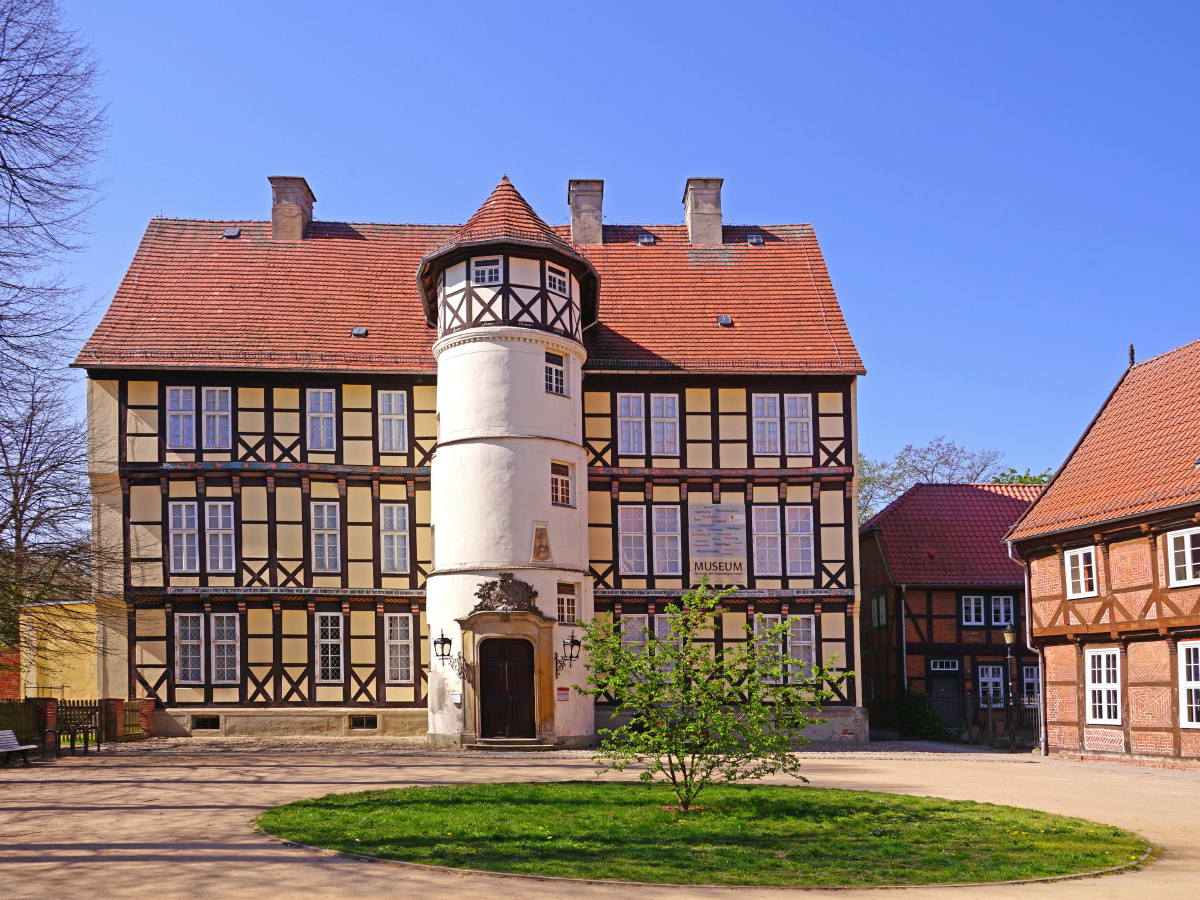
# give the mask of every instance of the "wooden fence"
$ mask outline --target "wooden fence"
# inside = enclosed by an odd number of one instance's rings
[[[39,739],[35,731],[35,718],[34,705],[28,701],[16,700],[1,700],[0,705],[0,730],[12,730],[19,742],[27,744]]]

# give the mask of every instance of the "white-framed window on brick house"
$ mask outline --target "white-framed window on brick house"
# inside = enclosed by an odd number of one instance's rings
[[[553,266],[547,265],[546,272],[547,286],[549,290],[564,296],[568,295],[568,283],[567,271]]]
[[[881,627],[887,625],[887,595],[885,593],[876,595],[870,598],[869,602],[870,606],[870,619],[872,627]]]
[[[170,548],[170,569],[172,573],[193,573],[199,571],[198,550],[197,504],[194,500],[193,501],[170,502],[168,511]]]
[[[1014,623],[1013,614],[1013,597],[1009,596],[993,596],[991,599],[991,624],[994,626],[1006,626]]]
[[[202,409],[203,445],[205,449],[231,449],[231,388],[204,388],[202,392]]]
[[[1065,559],[1067,575],[1067,597],[1071,599],[1095,596],[1097,592],[1094,546],[1074,550],[1070,550],[1065,553]]]
[[[575,625],[578,621],[578,607],[577,596],[578,586],[573,583],[557,582],[557,621],[561,624],[568,624]]]
[[[773,576],[782,574],[780,535],[779,508],[774,506],[754,506],[753,511],[753,528],[755,571],[755,576]]]
[[[1121,694],[1119,653],[1117,649],[1085,650],[1085,665],[1087,692],[1086,701],[1087,715],[1086,720],[1088,724],[1121,724]]]
[[[564,355],[545,350],[545,392],[562,396],[567,396],[566,383],[566,371]]]
[[[674,394],[650,394],[651,410],[651,429],[652,453],[661,456],[679,456],[678,425],[678,397]]]
[[[553,505],[566,506],[572,506],[572,466],[568,463],[552,461],[550,468],[550,497]]]
[[[772,640],[768,642],[764,635],[783,621],[780,614],[758,614],[754,615],[754,632],[757,640],[760,644],[765,645],[768,650],[776,654],[783,655],[783,645],[782,640]],[[777,679],[768,679],[768,683],[782,683]]]
[[[968,626],[983,626],[985,622],[984,607],[986,599],[982,596],[964,595],[961,600],[962,618],[962,624]]]
[[[1000,665],[977,665],[977,671],[979,686],[979,694],[981,703],[994,707],[1003,706],[1004,688],[1004,667]]]
[[[472,260],[472,283],[476,285],[499,285],[502,281],[502,259],[498,257],[489,257],[487,258],[479,258]]]
[[[644,423],[643,394],[618,394],[618,452],[622,454],[644,455]]]
[[[1180,714],[1180,724],[1182,728],[1200,729],[1200,641],[1190,641],[1178,643]]]
[[[1182,531],[1169,533],[1167,537],[1168,545],[1170,580],[1171,586],[1179,586],[1200,584],[1200,527]]]
[[[806,394],[788,394],[784,396],[786,449],[787,455],[810,455],[812,451],[811,418],[811,396]]]
[[[632,615],[622,615],[620,620],[621,626],[621,640],[623,648],[630,649],[640,652],[645,646],[648,640],[649,632],[649,616],[642,614],[634,614]]]
[[[752,399],[754,454],[780,454],[779,434],[779,396],[774,394],[754,394]]]
[[[654,506],[653,511],[654,566],[656,575],[680,575],[682,571],[680,519],[680,508],[676,506]]]
[[[229,500],[205,503],[206,515],[205,530],[207,546],[206,565],[209,573],[233,573],[235,568],[233,503]]]
[[[789,576],[812,576],[814,572],[814,545],[812,508],[808,506],[789,506],[784,508],[787,533],[787,564]]]
[[[203,615],[199,613],[180,613],[175,615],[176,671],[176,682],[180,684],[198,684],[204,682],[203,653]]]
[[[815,628],[815,615],[793,615],[788,617],[788,655],[791,661],[789,678],[802,681],[808,679],[817,662]]]
[[[316,613],[317,681],[324,683],[341,683],[343,679],[343,652],[342,613]]]
[[[390,613],[385,615],[385,648],[387,664],[387,681],[391,684],[411,683],[413,679],[413,660],[412,615],[405,613]]]
[[[336,441],[335,418],[335,391],[330,389],[308,389],[307,394],[307,429],[309,450],[334,450]]]
[[[166,446],[170,449],[193,449],[195,445],[195,389],[191,387],[168,387],[166,391],[167,413]]]
[[[1037,665],[1022,665],[1023,683],[1023,695],[1028,700],[1037,700],[1040,696],[1040,684],[1039,669]]]
[[[239,616],[235,613],[212,613],[210,619],[211,648],[212,658],[212,683],[237,684],[240,680],[240,661]]]
[[[620,506],[618,509],[620,568],[622,575],[647,575],[646,556],[646,522],[644,506]]]
[[[378,395],[380,452],[389,453],[407,453],[407,395],[405,391],[380,391]]]
[[[311,507],[311,528],[314,572],[340,572],[340,528],[339,503],[312,502]]]
[[[381,552],[382,556],[381,571],[385,573],[406,573],[410,570],[408,556],[409,540],[408,505],[387,503],[380,506],[381,524]]]

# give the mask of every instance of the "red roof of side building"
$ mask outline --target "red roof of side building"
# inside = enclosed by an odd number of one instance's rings
[[[606,369],[629,367],[864,374],[865,370],[848,331],[811,225],[725,226],[723,247],[691,246],[685,226],[605,226],[603,245],[570,245],[568,227],[548,228],[505,181],[467,225],[397,225],[313,222],[301,241],[272,241],[270,222],[152,219],[111,305],[74,364],[85,367],[205,367],[387,371],[436,370],[430,350],[437,334],[427,326],[415,276],[423,258],[451,242],[480,239],[495,228],[533,229],[589,261],[600,275],[599,322],[584,332],[589,366]],[[636,243],[639,232],[656,236],[651,247]],[[731,315],[734,327],[718,328],[717,315]],[[761,247],[745,243],[750,232],[764,236]],[[365,338],[351,337],[352,327],[367,327]],[[221,237],[229,226],[241,229],[237,238]]]
[[[862,526],[861,532],[878,530],[891,577],[895,583],[919,585],[1007,586],[1023,584],[1023,569],[1009,558],[1003,536],[1042,491],[1042,485],[968,484],[917,484]]]
[[[1012,528],[1009,539],[1020,540],[1200,502],[1200,340],[1132,366],[1127,370],[1041,497]]]

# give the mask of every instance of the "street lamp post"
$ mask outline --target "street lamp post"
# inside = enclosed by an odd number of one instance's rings
[[[1013,646],[1016,635],[1016,630],[1014,624],[1010,622],[1003,632],[1004,639],[1006,644],[1006,668],[1008,676],[1007,707],[1007,726],[1009,734],[1009,746],[1010,752],[1016,752],[1016,747],[1014,721],[1014,699],[1015,681],[1013,665]]]

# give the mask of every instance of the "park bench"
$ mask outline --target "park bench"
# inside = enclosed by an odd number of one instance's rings
[[[37,744],[23,745],[19,744],[12,730],[0,730],[0,752],[5,752],[5,766],[7,766],[13,753],[20,752],[25,765],[30,765],[27,756],[27,751],[31,749],[39,749]]]

